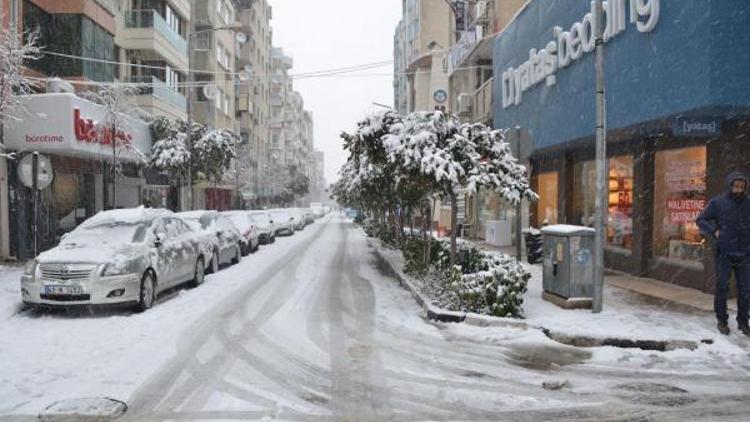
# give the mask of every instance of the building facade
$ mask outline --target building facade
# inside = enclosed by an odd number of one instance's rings
[[[235,130],[236,109],[235,102],[236,94],[235,59],[238,48],[235,36],[236,32],[232,30],[211,31],[211,29],[235,26],[241,28],[235,0],[199,0],[191,2],[191,32],[195,33],[191,40],[190,62],[197,85],[211,85],[206,89],[197,89],[190,95],[192,119],[211,128]]]
[[[427,111],[446,106],[448,99],[448,81],[443,62],[453,38],[451,21],[453,14],[449,2],[428,0],[402,0],[402,19],[395,30],[394,39],[394,108],[404,114],[415,111]]]
[[[248,36],[248,42],[241,46],[237,58],[239,71],[249,71],[249,80],[240,82],[237,91],[237,118],[238,132],[242,141],[238,150],[240,179],[242,195],[245,200],[257,205],[263,195],[262,187],[266,179],[264,172],[269,154],[269,126],[271,117],[270,100],[270,86],[272,35],[270,23],[272,16],[272,9],[267,0],[240,1],[240,19],[243,30]]]
[[[191,3],[186,0],[124,0],[116,3],[119,9],[116,16],[117,26],[115,41],[118,61],[126,63],[131,66],[118,66],[116,73],[117,78],[124,82],[149,84],[139,90],[137,102],[143,111],[150,115],[162,115],[174,120],[185,120],[187,107],[186,88],[187,75],[185,70],[189,68],[187,35],[191,24]]]
[[[733,169],[747,170],[750,162],[750,98],[746,75],[750,56],[744,52],[750,41],[749,33],[738,29],[750,26],[750,4],[742,0],[671,1],[650,0],[635,8],[626,0],[608,2],[605,39],[605,67],[607,94],[608,214],[605,261],[607,267],[708,291],[713,288],[713,255],[704,248],[694,219],[711,197],[725,191],[725,175]],[[494,123],[496,127],[520,127],[529,132],[534,151],[531,157],[532,182],[541,199],[530,208],[532,225],[563,223],[593,225],[595,190],[594,183],[595,78],[592,28],[593,14],[589,5],[536,0],[529,2],[496,40],[494,47]]]

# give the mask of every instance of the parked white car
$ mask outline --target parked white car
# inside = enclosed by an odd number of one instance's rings
[[[295,231],[294,223],[294,219],[293,215],[284,209],[270,209],[269,212],[273,219],[277,236],[278,235],[293,235]]]
[[[202,246],[196,233],[182,220],[169,211],[160,209],[125,209],[100,212],[63,237],[60,245],[41,254],[35,259],[28,262],[21,280],[22,301],[33,306],[53,306],[116,304],[134,304],[142,311],[152,307],[159,292],[189,281],[196,286],[204,282],[205,259]]]
[[[193,211],[178,213],[177,215],[182,218],[191,228],[202,235],[200,238],[204,246],[204,256],[211,258],[207,265],[207,270],[211,273],[217,272],[222,264],[230,263],[235,264],[240,261],[242,253],[242,235],[232,222],[216,211]]]
[[[231,221],[234,226],[238,229],[241,234],[242,252],[241,250],[243,256],[256,251],[259,249],[260,241],[260,235],[258,230],[247,211],[226,211],[226,212],[221,213]]]
[[[261,244],[275,243],[276,231],[272,216],[267,211],[261,210],[249,212],[250,217],[258,228],[260,233],[260,240]]]

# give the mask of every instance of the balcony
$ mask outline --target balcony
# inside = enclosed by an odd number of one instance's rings
[[[175,118],[185,118],[187,102],[186,97],[159,79],[153,76],[147,76],[143,77],[132,77],[130,83],[143,83],[144,85],[138,88],[139,94],[137,101],[138,105],[147,109],[151,109],[153,114],[166,115]]]
[[[187,68],[187,42],[178,32],[171,28],[159,13],[151,9],[133,10],[125,13],[124,18],[125,27],[122,34],[118,34],[118,43],[124,48],[130,50],[149,50],[164,58],[174,66],[183,68]]]
[[[493,84],[494,78],[491,78],[486,82],[472,94],[473,104],[473,120],[477,122],[486,122],[492,119],[493,112],[492,108],[493,100]]]

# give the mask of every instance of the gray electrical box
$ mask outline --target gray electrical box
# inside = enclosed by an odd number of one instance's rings
[[[582,226],[562,225],[555,225],[542,228],[543,240],[543,287],[544,291],[564,299],[593,298],[594,235],[595,229]]]

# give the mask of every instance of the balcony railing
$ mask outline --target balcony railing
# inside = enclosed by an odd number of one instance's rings
[[[140,10],[132,10],[126,14],[125,24],[127,28],[152,28],[166,38],[170,44],[183,54],[187,54],[187,42],[179,33],[169,26],[163,17],[156,11],[152,9],[144,9]]]
[[[181,110],[186,110],[187,101],[185,96],[154,76],[146,76],[142,77],[131,77],[131,83],[141,83],[145,85],[139,87],[139,91],[140,95],[151,95],[159,99],[172,105]]]
[[[494,78],[491,78],[473,93],[473,104],[474,118],[478,121],[483,121],[489,119],[492,115],[492,109],[493,95],[492,91]]]

